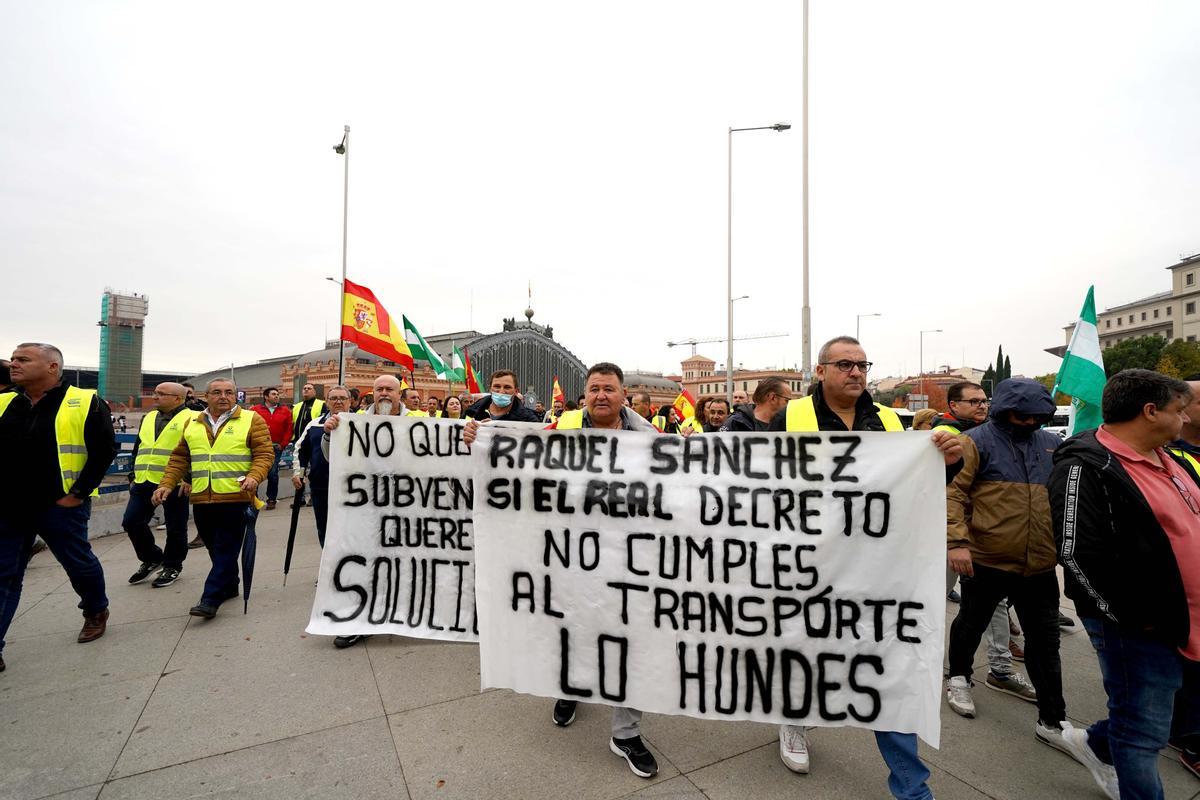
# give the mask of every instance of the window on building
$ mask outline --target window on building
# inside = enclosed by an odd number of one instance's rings
[[[1141,321],[1146,321],[1147,319],[1147,313],[1143,311],[1142,313],[1141,311]]]
[[[1195,342],[1196,340],[1196,336],[1194,335],[1191,335],[1187,336],[1187,341],[1190,342]]]
[[[1185,276],[1185,285],[1190,286],[1195,285],[1195,273],[1187,273]]]
[[[1173,308],[1174,307],[1168,306],[1165,310],[1166,316],[1172,316]]]
[[[1185,314],[1190,315],[1195,314],[1196,308],[1196,303],[1193,301],[1185,304]]]
[[[1116,321],[1117,321],[1117,323],[1118,327],[1122,325],[1122,318],[1118,317]]]
[[[1158,319],[1160,315],[1160,310],[1158,309],[1154,309],[1153,312],[1153,318]]]
[[[1134,323],[1135,319],[1134,315],[1130,313],[1128,320],[1130,324]]]

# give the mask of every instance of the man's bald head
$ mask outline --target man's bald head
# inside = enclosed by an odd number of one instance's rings
[[[166,412],[170,412],[184,404],[187,396],[187,388],[180,383],[172,382],[163,382],[156,386],[153,393],[156,409]]]
[[[384,415],[399,413],[401,408],[400,397],[400,381],[393,375],[379,375],[373,383],[374,407],[374,413]]]

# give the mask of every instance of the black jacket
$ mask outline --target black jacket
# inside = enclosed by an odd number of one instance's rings
[[[23,391],[19,391],[0,420],[0,513],[7,514],[50,505],[64,496],[54,421],[66,394],[67,383],[61,383],[46,393],[36,405],[31,405]],[[84,438],[87,460],[72,488],[72,494],[85,498],[99,486],[118,451],[108,405],[96,395],[85,419]]]
[[[768,423],[761,422],[754,416],[755,404],[744,404],[736,406],[734,411],[726,420],[720,430],[731,432],[747,432],[766,431]]]
[[[466,410],[464,417],[479,420],[493,419],[520,422],[541,422],[542,418],[531,408],[526,407],[518,398],[514,397],[513,402],[509,407],[509,411],[502,416],[494,417],[488,411],[491,404],[491,399],[490,395],[482,398],[474,403]]]
[[[1049,485],[1053,524],[1060,562],[1065,570],[1065,594],[1074,601],[1080,617],[1107,618],[1129,632],[1153,637],[1182,648],[1190,633],[1189,609],[1181,575],[1169,540],[1140,491],[1114,455],[1096,440],[1095,430],[1072,436],[1056,451]],[[1186,463],[1184,469],[1196,476]]]

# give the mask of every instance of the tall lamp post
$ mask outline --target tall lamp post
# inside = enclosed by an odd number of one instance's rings
[[[925,333],[938,333],[943,332],[942,329],[929,329],[920,331],[919,369],[919,385],[920,393],[925,398],[925,402],[928,403],[928,399],[924,389],[924,373],[923,350],[923,337]]]
[[[855,338],[860,340],[860,327],[862,318],[880,317],[883,315],[879,313],[869,313],[867,314],[860,314],[856,315],[856,333]]]
[[[728,128],[727,184],[727,346],[726,377],[727,399],[732,409],[733,379],[732,375],[733,355],[733,305],[734,299],[732,293],[732,156],[733,134],[739,132],[765,130],[784,131],[791,129],[791,124],[777,123],[773,125],[741,128]]]
[[[349,142],[350,126],[345,124],[343,140],[333,148],[336,153],[344,157],[344,191],[343,216],[342,269],[342,290],[339,294],[338,310],[337,314],[339,342],[339,355],[338,384],[344,384],[344,342],[342,338],[340,329],[344,306],[344,285],[347,273],[347,242],[348,220],[348,182],[349,160]]]

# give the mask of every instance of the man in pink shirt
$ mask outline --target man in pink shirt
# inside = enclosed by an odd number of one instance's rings
[[[1109,716],[1084,731],[1075,728],[1065,740],[1110,798],[1162,800],[1164,794],[1157,768],[1158,751],[1168,743],[1174,696],[1181,685],[1185,663],[1200,661],[1200,496],[1195,469],[1163,448],[1179,436],[1192,395],[1186,383],[1149,370],[1123,370],[1108,381],[1102,397],[1103,427],[1072,437],[1056,451],[1049,489],[1060,562],[1065,570],[1067,596],[1072,599],[1096,650],[1108,699]]]

